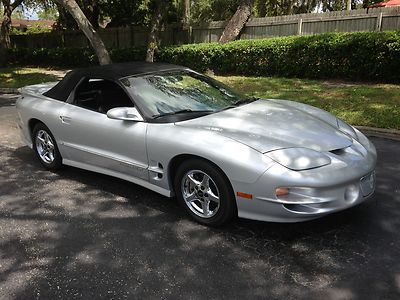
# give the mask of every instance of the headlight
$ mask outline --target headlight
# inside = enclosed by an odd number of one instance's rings
[[[331,161],[329,157],[317,151],[311,149],[305,148],[284,148],[286,149],[275,150],[264,154],[273,160],[289,169],[298,171],[320,167],[327,165],[331,163]]]
[[[356,140],[358,140],[358,137],[355,131],[352,126],[351,126],[343,121],[337,118],[337,125],[340,130],[345,133],[349,135]]]

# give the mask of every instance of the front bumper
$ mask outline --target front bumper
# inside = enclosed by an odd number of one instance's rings
[[[324,216],[328,214],[346,209],[361,203],[373,195],[375,188],[375,180],[376,150],[370,142],[366,148],[366,152],[361,156],[351,152],[338,155],[331,153],[327,153],[332,160],[331,164],[323,167],[301,171],[290,170],[278,164],[272,165],[255,183],[248,185],[236,182],[234,186],[234,191],[243,191],[252,195],[252,199],[246,199],[236,196],[239,217],[256,220],[278,222],[297,222],[309,220]],[[277,197],[274,190],[281,187],[288,188],[290,192],[287,196]]]
[[[256,220],[278,222],[298,222],[305,221],[321,217],[326,215],[332,213],[347,209],[363,202],[373,195],[375,188],[375,171],[355,180],[338,185],[322,187],[314,187],[300,188],[304,190],[303,194],[296,193],[294,201],[291,197],[271,198],[261,196],[257,196],[252,199],[238,199],[239,213],[239,217]]]

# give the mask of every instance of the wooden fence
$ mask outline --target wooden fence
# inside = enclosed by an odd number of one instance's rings
[[[324,13],[303,14],[260,18],[252,18],[246,24],[239,39],[257,39],[278,36],[301,35],[307,35],[331,32],[381,31],[388,30],[400,30],[400,6],[399,7],[385,8],[364,9],[348,11],[339,11]],[[184,29],[176,24],[168,26],[162,33],[162,45],[175,45],[193,43],[214,42],[218,40],[225,26],[226,21],[217,21]],[[88,41],[80,31],[65,31],[31,35],[12,35],[11,40],[13,45],[17,47],[24,47],[35,48],[42,47],[46,48],[59,47],[83,47],[88,46]],[[145,46],[147,42],[147,28],[143,27],[134,26],[126,27],[102,29],[99,32],[108,48],[125,48],[137,46]]]

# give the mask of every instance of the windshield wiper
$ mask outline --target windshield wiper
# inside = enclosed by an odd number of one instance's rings
[[[183,110],[173,111],[175,112],[170,112],[162,114],[155,115],[151,116],[155,119],[166,116],[179,114],[184,113],[200,113],[209,112],[213,112],[213,110],[197,110],[185,109],[181,109]]]
[[[223,108],[220,111],[225,110],[237,107],[241,105],[246,104],[259,100],[261,98],[250,96],[252,97],[247,97],[239,100],[230,105]]]
[[[252,96],[248,97],[246,97],[237,101],[233,103],[233,106],[237,106],[250,103],[260,99],[260,98]]]

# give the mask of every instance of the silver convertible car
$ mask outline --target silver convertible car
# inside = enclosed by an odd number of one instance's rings
[[[28,144],[46,169],[57,169],[64,164],[125,179],[169,197],[175,196],[190,216],[200,223],[213,226],[224,224],[236,216],[249,219],[278,222],[295,222],[313,219],[357,205],[372,195],[375,187],[375,167],[377,157],[375,147],[361,132],[325,111],[308,105],[284,100],[264,99],[243,96],[215,80],[184,67],[168,64],[135,62],[79,69],[69,72],[60,82],[29,86],[21,89],[21,96],[16,103],[23,140]]]

